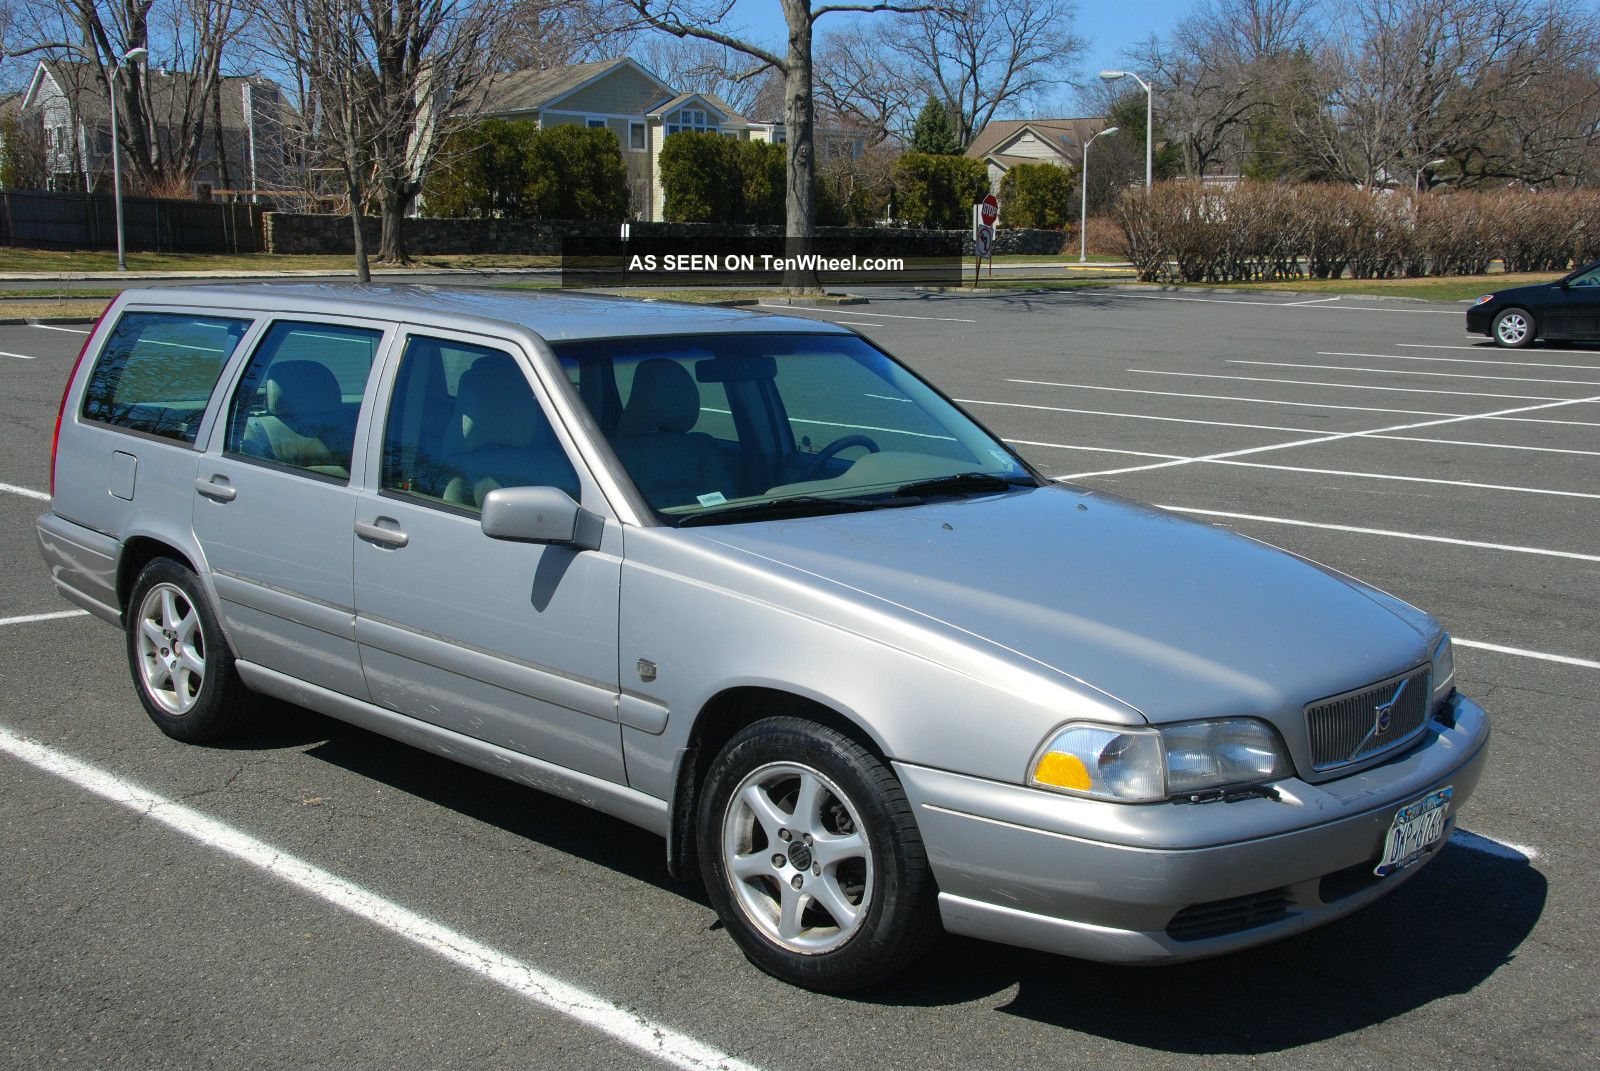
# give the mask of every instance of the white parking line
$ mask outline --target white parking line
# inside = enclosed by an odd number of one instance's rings
[[[687,1071],[755,1071],[753,1066],[612,1001],[601,998],[401,906],[339,876],[315,866],[220,821],[81,760],[0,728],[0,750],[38,769],[61,778],[90,793],[158,823],[186,837],[265,872],[325,902],[372,923],[552,1011],[585,1024],[626,1045]]]
[[[1180,513],[1229,519],[1389,537],[1469,547],[1585,561],[1600,562],[1600,555],[1589,554],[1471,540],[1457,538],[1275,517],[1161,504],[1158,508]],[[1055,477],[1059,480],[1068,480],[1072,477]]]
[[[23,354],[4,351],[0,351],[0,356],[26,360],[33,360],[37,358],[32,355]]]
[[[841,325],[864,326],[878,328],[886,326],[879,323],[871,323],[860,321],[842,320],[832,321]]]
[[[1175,455],[1084,445],[1074,445],[1006,438],[1002,440],[1011,444],[1096,453],[1102,453],[1178,460],[1182,455]]]
[[[0,618],[0,627],[6,626],[51,621],[86,616],[88,611],[80,610],[69,610]]]
[[[1527,347],[1512,351],[1505,350],[1480,340],[1477,345],[1414,344],[1402,343],[1396,345],[1405,348],[1415,348],[1465,350],[1481,352],[1551,353],[1559,353],[1563,354],[1574,352],[1567,349]],[[1480,336],[1465,336],[1470,339]],[[1580,353],[1594,351],[1574,351]]]
[[[1303,310],[1396,312],[1401,313],[1447,315],[1459,318],[1463,316],[1462,311],[1392,307],[1373,307],[1342,305],[1308,305],[1300,301],[1285,302],[1256,301],[1237,299],[1211,298],[1134,293],[1118,290],[1099,296],[1187,302],[1218,303],[1277,309],[1293,308]]]
[[[1286,305],[1293,306],[1314,305],[1340,302],[1342,298],[1337,296],[1320,299],[1309,299],[1305,300],[1288,302]]]
[[[1592,669],[1600,669],[1600,661],[1535,651],[1479,641],[1468,640],[1452,637],[1452,643],[1456,646],[1483,650],[1515,656]]]
[[[1561,490],[1513,485],[1504,485],[1457,480],[1308,467],[1220,459],[1205,461],[1213,464],[1300,473],[1460,487],[1465,488],[1517,492],[1594,500],[1600,500],[1600,493]]]
[[[6,493],[13,494],[28,498],[47,502],[51,500],[51,496],[47,493],[20,486],[0,483],[0,493]]]
[[[1552,396],[1533,396],[1493,393],[1396,387],[1372,385],[1242,376],[1163,370],[1128,368],[1129,372],[1157,375],[1296,385],[1309,385],[1345,389],[1470,397],[1482,397],[1509,400],[1558,401],[1567,400]]]
[[[1485,835],[1458,828],[1451,834],[1450,843],[1463,848],[1484,853],[1515,862],[1530,863],[1539,858],[1539,852],[1534,848],[1492,838]]]
[[[1268,430],[1314,434],[1325,429],[1320,429],[1228,422],[1120,412],[974,399],[955,399],[962,405],[983,405],[1084,415],[1090,415],[1129,419],[1260,430]]]
[[[1334,351],[1317,351],[1317,356],[1343,356],[1429,362],[1464,363],[1483,365],[1526,368],[1544,368],[1570,370],[1600,371],[1600,366],[1543,362],[1515,361],[1497,361],[1474,358],[1459,358],[1417,355],[1407,355]]]
[[[930,316],[885,313],[874,310],[865,314],[886,318],[971,323],[977,323],[977,320],[965,318]],[[813,307],[801,307],[770,303],[757,303],[758,307],[783,309],[790,312],[814,313],[820,315],[831,312],[844,311],[848,312],[850,306],[843,306],[838,309]]]
[[[1387,369],[1294,362],[1282,362],[1236,359],[1229,359],[1226,363],[1254,366],[1346,371],[1366,373],[1453,378],[1562,385],[1600,386],[1600,381],[1554,379],[1427,371],[1410,369]]]
[[[90,330],[47,324],[31,324],[30,326],[40,329],[84,335],[92,334]]]
[[[1313,434],[1322,433],[1323,429],[1206,420],[1142,414],[975,399],[955,399],[962,405],[980,405],[1138,420],[1259,430],[1267,430]],[[1384,440],[1511,450],[1585,456],[1600,456],[1600,451],[1532,446],[1404,435],[1361,432],[1358,437]],[[1515,418],[1485,418],[1510,420]]]
[[[1223,396],[1211,394],[1176,392],[1145,389],[1112,387],[1085,384],[1012,378],[1005,382],[1027,385],[1037,385],[1110,392],[1204,400],[1221,400],[1270,405],[1350,411],[1441,417],[1456,415],[1448,412],[1399,409],[1266,399],[1238,396]]]
[[[1169,460],[1141,466],[1073,474],[1066,478],[1079,479],[1091,476],[1115,475],[1195,463],[1216,461],[1272,451],[1308,446],[1383,433],[1417,430],[1481,419],[1538,411],[1568,405],[1600,401],[1600,395],[1587,398],[1548,401],[1542,404],[1505,409],[1482,414],[1455,416],[1435,420],[1349,432],[1332,433],[1314,438],[1229,451],[1195,457],[1189,461]]]

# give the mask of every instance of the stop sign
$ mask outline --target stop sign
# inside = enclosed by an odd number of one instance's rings
[[[998,218],[998,199],[992,194],[988,194],[980,204],[980,218],[983,226],[992,227]]]

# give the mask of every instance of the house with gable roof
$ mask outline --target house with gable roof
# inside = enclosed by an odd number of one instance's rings
[[[736,139],[782,143],[785,139],[783,122],[754,122],[712,93],[680,92],[628,57],[542,69],[527,69],[499,77],[489,86],[477,111],[481,117],[531,121],[543,128],[569,124],[608,129],[618,138],[627,168],[633,217],[645,222],[663,219],[665,194],[659,176],[658,157],[666,136],[681,131],[715,133]],[[865,141],[860,132],[817,129],[818,151],[827,152],[836,141],[858,156]]]
[[[985,162],[988,172],[991,191],[997,193],[1004,174],[1018,164],[1050,163],[1060,167],[1076,169],[1081,166],[1084,143],[1109,124],[1103,117],[1003,120],[991,121],[975,137],[963,155]]]

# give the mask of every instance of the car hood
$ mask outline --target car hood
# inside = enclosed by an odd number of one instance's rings
[[[998,646],[1034,669],[1070,677],[1114,696],[1155,723],[1236,713],[1272,717],[1297,713],[1306,702],[1381,679],[1426,660],[1437,626],[1427,615],[1367,585],[1265,544],[1101,493],[1055,486],[874,512],[705,528],[696,533],[736,555],[755,558],[848,600],[921,620],[929,628],[958,631],[972,642]]]
[[[1551,283],[1538,283],[1492,291],[1493,296],[1497,302],[1511,302],[1542,299],[1549,299],[1554,288]]]

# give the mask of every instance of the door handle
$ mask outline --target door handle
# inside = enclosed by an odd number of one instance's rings
[[[397,548],[406,546],[410,536],[396,528],[383,527],[380,523],[357,521],[354,526],[355,534],[360,538],[387,546]],[[380,517],[376,521],[397,524],[392,518]]]
[[[220,502],[229,502],[236,498],[238,490],[229,484],[226,477],[219,474],[214,474],[210,476],[199,477],[194,480],[194,489],[200,494]]]

